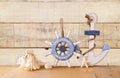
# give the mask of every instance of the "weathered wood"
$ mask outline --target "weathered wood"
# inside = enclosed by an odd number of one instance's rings
[[[19,49],[0,49],[0,65],[16,65],[17,58],[25,54],[25,52],[26,48],[23,49],[23,48]],[[120,49],[111,49],[106,57],[99,63],[96,65],[112,65],[119,66],[120,64],[119,59],[120,55],[119,51],[120,53]],[[48,54],[49,51],[50,53],[51,49],[47,50],[46,50],[42,48],[43,49],[39,48],[29,48],[33,50],[34,50],[34,54],[36,55],[37,59],[41,61],[47,63],[45,62],[53,63],[55,60],[55,58],[51,55],[47,57],[44,56]],[[80,60],[76,59],[76,56],[74,56],[70,59],[71,65],[76,66],[80,66],[81,63]],[[102,49],[95,49],[94,52],[95,52],[95,56],[99,55],[99,53],[100,53]],[[62,66],[67,66],[66,62],[59,62],[59,64],[57,65]],[[89,49],[85,49],[81,48],[82,52],[84,52],[88,50]]]
[[[0,47],[5,47],[14,46],[14,33],[13,24],[0,24]]]
[[[120,70],[119,69],[120,67],[115,67],[117,66],[111,67],[106,67],[108,66],[104,67],[92,67],[87,69],[85,68],[74,67],[72,68],[61,67],[57,67],[52,70],[46,70],[42,68],[42,70],[34,71],[35,72],[30,72],[22,70],[15,66],[14,67],[12,66],[0,66],[0,72],[0,77],[3,78],[20,78],[18,77],[23,78],[57,78],[55,77],[59,78],[63,77],[61,78],[75,78],[73,77],[78,78],[119,78],[120,76],[120,75],[116,74],[119,73]],[[115,70],[116,72],[109,71],[110,68],[119,68]],[[1,73],[5,73],[3,74],[1,74]],[[113,76],[114,75],[116,76]]]
[[[119,70],[120,72],[120,67],[109,66],[111,67],[109,67],[110,69],[110,73],[111,71],[112,78],[119,78],[120,77],[120,73]],[[116,70],[116,68],[117,68],[117,69]]]
[[[113,78],[111,74],[112,74],[112,73],[109,68],[110,67],[102,67],[102,69],[101,69],[98,67],[94,67],[93,69],[95,74],[97,77],[95,78]]]
[[[0,2],[63,2],[64,1],[65,2],[67,0],[0,0]]]
[[[14,27],[13,24],[1,24],[0,27],[1,27],[0,31],[1,35],[0,33],[1,38],[0,41],[1,42],[0,47],[41,47],[50,46],[44,43],[45,40],[48,40],[53,41],[51,40],[56,39],[54,32],[55,30],[59,31],[57,32],[60,33],[60,26],[56,25],[49,24],[45,25],[46,24],[39,24],[41,25],[37,24],[14,24]]]
[[[95,41],[96,45],[96,47],[101,47],[105,44],[107,44],[111,47],[114,48],[118,48],[120,45],[119,46],[120,38],[120,34],[117,33],[120,33],[120,24],[97,24],[95,30],[99,30],[100,31],[100,35],[96,37]],[[74,42],[79,40],[83,41],[82,40],[86,39],[87,36],[84,35],[84,31],[87,30],[89,30],[89,27],[85,24],[77,24],[79,25],[67,24],[69,25],[65,25],[64,30],[66,31],[71,30],[72,31],[70,37],[72,38]],[[82,47],[87,47],[88,45],[88,44],[87,40],[79,45]]]
[[[98,2],[96,1],[100,2],[104,2],[102,1],[106,2],[110,1],[111,2],[120,1],[118,0],[104,0],[106,1],[102,0],[91,0],[93,1],[89,0],[0,0],[2,2],[94,2],[92,1]]]
[[[47,24],[36,24],[32,23],[30,24],[0,24],[0,45],[1,49],[3,47],[50,47],[49,45],[44,43],[44,41],[48,40],[52,42],[53,41],[56,39],[55,33],[54,32],[55,30],[58,31],[59,36],[61,36],[61,31],[59,22],[58,24],[51,24],[53,23]],[[108,44],[111,48],[120,48],[120,30],[120,24],[97,24],[96,28],[94,29],[99,30],[100,30],[100,36],[97,36],[95,41],[96,45],[96,47],[101,48],[104,44]],[[89,26],[85,24],[64,24],[64,28],[65,36],[66,36],[68,31],[71,31],[71,33],[69,37],[73,42],[81,41],[86,40],[82,43],[78,45],[81,47],[88,47],[88,40],[87,42],[88,36],[85,36],[84,33],[85,30],[89,30]]]
[[[26,24],[28,25],[24,24],[16,24],[14,25],[15,29],[15,39],[16,39],[15,43],[15,47],[21,47],[19,46],[28,47],[44,47],[45,45],[48,46],[50,45],[45,44],[45,42],[43,41],[50,40],[48,41],[53,41],[53,39],[56,39],[54,32],[56,29],[59,33],[60,31],[60,26],[58,25],[46,24],[48,25],[44,24]]]
[[[119,10],[120,6],[120,2],[61,2],[55,2],[57,3],[52,2],[48,3],[32,2],[0,2],[0,22],[52,22],[58,22],[60,18],[62,18],[67,22],[84,22],[87,20],[84,17],[86,13],[95,12],[98,16],[98,22],[120,22],[119,16],[120,18],[120,12]]]

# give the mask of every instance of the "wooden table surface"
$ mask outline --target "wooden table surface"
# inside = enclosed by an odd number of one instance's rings
[[[58,67],[51,69],[45,70],[47,69],[41,68],[40,70],[34,71],[25,71],[16,66],[0,66],[0,78],[120,78],[120,66],[101,66],[91,67],[87,69],[87,68],[74,67],[70,68],[64,67]]]

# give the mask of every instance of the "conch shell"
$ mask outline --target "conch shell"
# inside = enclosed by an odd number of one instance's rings
[[[41,69],[40,68],[40,64],[36,57],[35,56],[33,52],[33,50],[26,50],[26,54],[25,55],[20,57],[17,61],[17,65],[18,63],[22,69],[23,68],[25,70],[32,70],[30,71],[35,70]]]

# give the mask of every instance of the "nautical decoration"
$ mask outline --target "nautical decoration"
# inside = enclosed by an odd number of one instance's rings
[[[70,61],[69,60],[73,55],[75,51],[79,50],[79,48],[77,44],[78,44],[81,42],[79,41],[75,43],[72,42],[69,37],[70,33],[69,31],[66,37],[64,35],[63,24],[63,20],[61,17],[60,21],[61,29],[61,36],[60,38],[58,34],[56,30],[55,32],[55,36],[56,34],[57,39],[53,42],[52,43],[48,41],[46,41],[44,42],[50,45],[51,45],[52,49],[51,53],[50,51],[48,55],[45,56],[52,55],[56,58],[56,59],[53,65],[54,66],[56,66],[59,61],[66,61],[69,68],[70,67],[71,67]]]
[[[81,43],[83,41],[77,41],[79,42],[74,43],[69,39],[71,38],[68,38],[70,34],[70,32],[68,32],[68,34],[65,38],[64,34],[63,25],[63,19],[60,19],[61,29],[61,36],[60,38],[55,30],[55,34],[57,38],[54,42],[45,41],[45,43],[49,44],[50,46],[51,44],[52,50],[48,55],[45,56],[52,55],[56,58],[56,60],[53,65],[54,66],[56,66],[59,60],[60,61],[66,61],[68,66],[68,67],[72,67],[71,66],[69,59],[74,55],[78,56],[77,57],[78,60],[80,58],[82,62],[81,65],[82,68],[85,65],[88,69],[88,66],[92,66],[100,62],[107,54],[110,48],[107,44],[104,45],[102,50],[101,54],[96,57],[95,58],[93,51],[94,53],[94,49],[96,46],[95,41],[94,41],[97,35],[100,35],[100,31],[99,30],[95,30],[95,26],[97,19],[97,15],[94,13],[89,13],[91,14],[86,14],[86,16],[85,16],[87,19],[87,24],[89,25],[90,29],[91,30],[87,30],[83,33],[88,36],[89,36],[89,40],[88,41],[89,45],[89,49],[86,52],[82,53],[82,51],[81,51],[79,46],[77,44]],[[84,41],[86,40],[82,40]]]
[[[86,33],[84,34],[89,36],[89,41],[88,39],[89,45],[89,50],[88,50],[82,54],[80,53],[75,53],[76,56],[80,58],[82,58],[82,61],[81,68],[84,64],[88,69],[88,66],[92,66],[100,62],[107,54],[110,48],[107,44],[104,45],[102,50],[101,54],[95,57],[93,51],[94,53],[94,49],[96,45],[94,39],[95,41],[96,35],[100,35],[100,31],[96,30],[93,29],[95,29],[95,25],[97,20],[97,15],[94,13],[89,13],[91,14],[86,14],[86,16],[85,17],[89,20],[87,22],[90,27],[90,30],[86,30],[85,32]]]
[[[24,70],[28,70],[33,71],[31,70],[36,70],[40,69],[40,64],[36,57],[35,56],[33,52],[33,50],[26,50],[26,54],[25,55],[20,57],[17,61],[17,64],[19,64],[21,69],[22,67]]]
[[[79,58],[81,62],[81,65],[79,66],[83,67],[85,65],[87,69],[89,65],[88,64],[88,60],[86,59],[88,59],[86,55],[85,57],[82,53],[82,50],[81,52],[79,51],[75,52],[74,51],[74,55],[76,55],[78,60]]]

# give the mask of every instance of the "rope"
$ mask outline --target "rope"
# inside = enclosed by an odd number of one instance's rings
[[[83,56],[90,52],[90,51],[94,50],[94,49],[96,46],[95,42],[94,45],[94,46],[81,55],[83,55]],[[94,37],[94,38],[89,39],[88,42],[93,41],[91,40],[95,40],[96,36],[95,34]]]
[[[60,19],[60,20],[61,32],[61,36],[64,37],[64,33],[63,26],[63,18]]]
[[[86,14],[85,18],[89,19],[87,20],[87,24],[91,27],[91,22],[95,20],[91,19],[90,15]],[[83,52],[83,56],[92,51],[92,49],[93,51],[96,46],[95,42],[94,44],[95,45],[84,53]],[[94,37],[94,38],[89,39],[88,42],[89,42],[93,40],[95,40],[96,36],[95,34]]]

